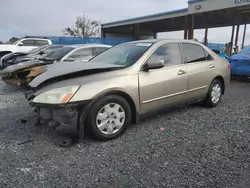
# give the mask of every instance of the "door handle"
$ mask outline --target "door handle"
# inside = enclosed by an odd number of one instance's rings
[[[209,67],[210,68],[215,68],[215,65],[210,64]]]
[[[179,70],[177,74],[180,75],[186,74],[187,72],[183,70]]]

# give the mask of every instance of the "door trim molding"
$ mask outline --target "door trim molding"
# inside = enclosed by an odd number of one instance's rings
[[[160,100],[176,96],[181,95],[186,93],[195,91],[207,88],[209,86],[204,86],[196,88],[189,90],[180,92],[169,95],[164,96],[152,99],[145,101],[142,102],[142,104],[145,104]]]
[[[167,98],[173,97],[179,95],[187,93],[189,91],[182,91],[184,92],[180,92],[169,95],[156,98],[145,101],[143,101],[143,105],[144,104],[156,101],[161,100]]]
[[[188,92],[191,92],[203,89],[207,88],[209,86],[204,86],[200,87],[188,90]]]

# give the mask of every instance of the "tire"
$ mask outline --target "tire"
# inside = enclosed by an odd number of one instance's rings
[[[211,84],[208,91],[206,98],[204,102],[205,106],[210,107],[210,108],[215,107],[220,103],[222,95],[223,87],[223,86],[220,80],[216,79],[211,83]],[[217,90],[217,94],[217,95],[212,93],[214,92],[216,93]],[[216,90],[215,89],[216,87],[218,89]],[[215,98],[212,97],[215,96]]]
[[[109,140],[116,138],[126,131],[127,125],[131,123],[131,110],[129,105],[127,101],[123,98],[117,95],[110,95],[102,98],[95,102],[88,114],[86,124],[87,131],[91,133],[91,135],[95,137],[96,139],[104,141]],[[107,123],[105,125],[105,122],[109,122]]]

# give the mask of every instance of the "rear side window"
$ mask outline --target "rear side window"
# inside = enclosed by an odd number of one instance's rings
[[[190,44],[184,43],[182,45],[183,51],[187,59],[187,63],[193,63],[197,62],[206,61],[207,59],[204,51],[202,47],[198,45],[194,44]]]
[[[109,48],[105,47],[96,47],[94,48],[93,49],[93,56],[96,56],[105,51]]]
[[[82,48],[84,49],[80,49],[72,53],[69,57],[74,59],[77,60],[77,59],[84,60],[88,60],[92,58],[92,48]]]
[[[156,49],[150,57],[149,60],[152,61],[164,60],[165,64],[165,66],[171,66],[178,65],[182,63],[182,59],[180,50],[179,45],[178,43],[170,43],[162,45]]]
[[[214,60],[212,56],[204,49],[205,54],[206,58],[206,60]]]
[[[24,46],[35,46],[35,41],[33,40],[24,40],[22,41],[23,45]]]
[[[35,46],[40,46],[47,45],[50,43],[46,40],[36,40],[35,42]]]

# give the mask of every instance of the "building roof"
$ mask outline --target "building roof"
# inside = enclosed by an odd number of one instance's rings
[[[117,26],[123,25],[127,25],[136,23],[140,23],[152,21],[165,19],[169,18],[176,17],[184,16],[188,14],[188,8],[181,8],[183,9],[178,9],[176,10],[159,13],[155,14],[147,15],[145,16],[128,19],[107,23],[102,24],[102,27],[105,28]]]
[[[190,25],[191,17],[187,17],[187,15],[193,15],[191,19],[194,19],[194,29],[212,28],[219,27],[223,27],[235,25],[239,24],[250,24],[250,0],[220,0],[220,2],[215,0],[188,0],[188,8],[181,9],[155,14],[139,17],[114,22],[102,24],[103,33],[110,35],[115,35],[119,34],[125,36],[132,36],[137,35],[134,33],[140,33],[141,36],[154,36],[155,33],[164,32],[179,31],[183,30]]]
[[[193,3],[200,2],[201,1],[205,1],[203,0],[189,0],[188,3],[188,4]]]

